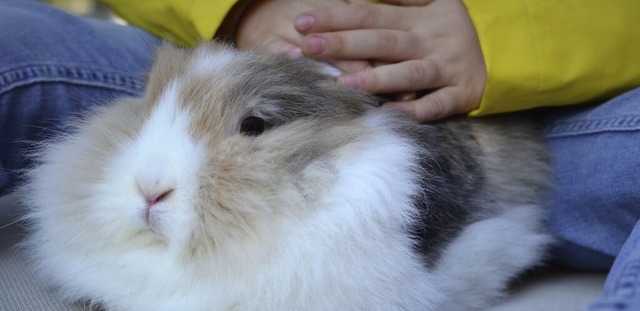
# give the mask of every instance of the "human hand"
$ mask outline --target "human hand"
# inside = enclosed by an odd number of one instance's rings
[[[371,60],[381,65],[363,71],[346,74],[340,77],[339,82],[366,91],[379,94],[417,92],[424,94],[407,100],[394,101],[386,104],[410,111],[419,122],[431,121],[460,113],[465,113],[477,108],[481,100],[486,79],[484,61],[475,29],[463,3],[459,0],[383,0],[383,2],[405,5],[401,6],[382,4],[364,4],[353,6],[324,8],[306,12],[295,19],[296,30],[305,36],[302,42],[302,51],[307,56],[319,58],[358,60]]]
[[[258,52],[286,54],[292,57],[302,56],[301,46],[303,36],[297,32],[292,23],[295,17],[303,12],[324,7],[332,7],[338,9],[349,4],[349,0],[256,0],[243,15],[238,26],[235,39],[236,45],[243,49],[251,49]],[[359,71],[371,66],[368,61],[358,60],[334,60],[326,58],[324,59],[347,72]]]

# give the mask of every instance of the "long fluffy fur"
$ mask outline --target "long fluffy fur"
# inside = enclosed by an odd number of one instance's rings
[[[144,98],[125,99],[97,110],[70,134],[45,146],[38,156],[39,165],[30,171],[23,191],[33,231],[25,244],[43,280],[52,280],[68,301],[89,300],[113,310],[459,310],[482,309],[501,296],[509,280],[524,270],[539,263],[549,239],[541,228],[542,214],[540,206],[549,183],[547,157],[532,128],[504,119],[475,121],[465,118],[424,126],[415,125],[403,113],[376,107],[377,98],[338,86],[312,62],[236,51],[225,47],[206,44],[190,51],[167,45],[160,49]],[[240,123],[249,115],[265,120],[266,132],[254,137],[239,133]],[[145,199],[163,193],[168,195],[149,209]]]

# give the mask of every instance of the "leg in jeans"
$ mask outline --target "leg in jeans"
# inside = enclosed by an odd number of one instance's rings
[[[557,249],[556,259],[569,267],[585,269],[609,269],[615,259],[615,265],[609,275],[602,298],[608,304],[598,303],[592,305],[593,310],[640,310],[640,248],[638,248],[640,233],[637,223],[640,218],[640,88],[628,92],[600,105],[588,107],[576,107],[553,113],[547,120],[547,141],[554,157],[557,187],[549,208],[549,228],[562,242]],[[627,308],[621,308],[626,302]],[[614,305],[620,308],[609,308]]]
[[[640,222],[638,222],[633,231],[620,252],[607,278],[601,298],[589,306],[589,311],[631,311],[640,310]]]
[[[39,141],[61,130],[64,121],[93,105],[104,104],[119,96],[139,95],[143,89],[143,74],[150,66],[155,48],[161,41],[141,30],[106,22],[76,17],[51,7],[30,1],[0,1],[0,53],[0,196],[11,191],[18,181],[19,169],[27,167],[29,163],[25,156],[29,142]]]

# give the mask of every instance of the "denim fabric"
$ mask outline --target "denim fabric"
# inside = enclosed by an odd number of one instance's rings
[[[554,113],[547,118],[546,130],[547,142],[554,157],[557,188],[549,206],[549,228],[561,242],[556,249],[555,259],[568,267],[583,269],[609,269],[613,262],[613,267],[608,277],[601,299],[591,305],[588,310],[640,310],[640,192],[640,88],[628,92],[602,104],[593,106],[568,108]]]
[[[589,306],[588,311],[633,311],[640,310],[640,222],[638,222],[635,227],[629,238],[624,245],[615,262],[607,278],[601,298]]]
[[[554,168],[556,176],[557,190],[553,195],[549,209],[549,227],[556,236],[568,243],[559,247],[562,259],[577,268],[608,269],[640,217],[640,89],[635,89],[602,104],[593,106],[568,108],[554,113],[547,119],[546,130],[547,142],[555,161]]]
[[[141,74],[148,70],[155,46],[161,41],[143,31],[127,26],[121,26],[101,21],[78,18],[48,6],[29,1],[0,1],[0,122],[0,195],[8,193],[18,182],[19,170],[29,165],[25,153],[30,142],[39,141],[61,130],[60,125],[68,118],[91,106],[107,102],[118,96],[139,94],[144,89]]]

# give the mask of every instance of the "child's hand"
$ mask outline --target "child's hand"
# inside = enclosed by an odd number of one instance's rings
[[[295,22],[296,29],[305,36],[302,42],[302,50],[305,55],[318,58],[357,60],[370,60],[379,65],[371,69],[343,75],[340,79],[342,83],[373,93],[410,93],[427,91],[426,95],[413,99],[388,103],[411,112],[421,122],[431,121],[455,114],[468,112],[478,107],[482,97],[486,78],[486,71],[476,32],[464,5],[460,0],[388,0],[382,1],[416,6],[398,6],[382,4],[365,4],[317,9],[298,16]]]
[[[293,22],[294,18],[302,12],[324,7],[330,7],[338,9],[348,5],[346,0],[256,0],[243,15],[239,23],[235,39],[236,45],[243,49],[252,49],[259,52],[287,54],[292,57],[302,56],[300,45],[304,37],[294,29]],[[353,60],[337,61],[327,60],[347,72],[358,71],[371,66],[368,61]]]

